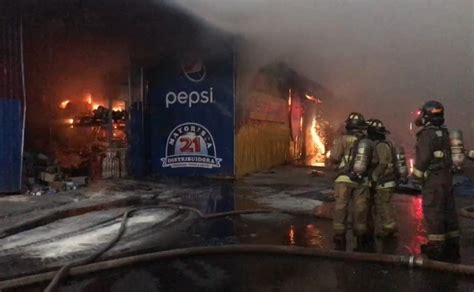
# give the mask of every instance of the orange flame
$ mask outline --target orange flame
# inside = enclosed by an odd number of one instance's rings
[[[310,131],[311,131],[311,135],[313,142],[314,145],[318,151],[319,154],[322,154],[326,152],[325,147],[324,141],[323,137],[320,136],[319,129],[316,118],[314,118],[312,124]]]
[[[124,111],[125,109],[125,102],[123,101],[114,101],[112,108],[113,111]]]
[[[92,95],[90,94],[86,94],[85,99],[86,103],[89,103],[87,104],[92,105]]]
[[[70,118],[67,118],[63,120],[63,123],[69,125],[73,125],[74,123],[74,119]]]
[[[59,106],[60,108],[65,109],[70,102],[70,100],[65,100],[61,102]]]

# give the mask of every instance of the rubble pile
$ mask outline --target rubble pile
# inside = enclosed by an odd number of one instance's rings
[[[54,194],[58,192],[65,191],[74,190],[81,186],[87,185],[89,177],[87,169],[76,168],[77,172],[84,175],[71,176],[71,169],[63,168],[57,159],[53,160],[44,154],[40,153],[29,153],[25,152],[24,157],[24,168],[23,168],[25,192],[30,195],[39,196],[46,194]],[[84,161],[83,158],[76,157],[71,159],[70,165],[76,167],[81,167]],[[75,163],[80,161],[80,163],[76,164]]]
[[[40,196],[44,194],[52,194],[63,191],[74,190],[81,186],[87,185],[89,180],[127,177],[126,164],[127,141],[126,128],[126,122],[128,115],[124,101],[109,101],[109,108],[105,107],[99,102],[93,100],[91,95],[87,95],[85,99],[73,101],[67,99],[59,103],[59,111],[55,112],[55,118],[49,125],[49,145],[45,148],[43,153],[25,153],[23,170],[25,191],[31,195]]]

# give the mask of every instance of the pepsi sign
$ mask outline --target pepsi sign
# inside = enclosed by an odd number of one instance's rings
[[[147,97],[149,103],[150,113],[149,117],[150,131],[151,171],[156,174],[184,176],[217,176],[234,177],[234,74],[233,53],[230,45],[216,45],[204,52],[194,52],[183,58],[177,56],[169,59],[149,72],[148,82],[149,90]]]

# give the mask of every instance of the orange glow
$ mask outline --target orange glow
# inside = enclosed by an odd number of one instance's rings
[[[301,117],[300,120],[300,128],[302,131],[303,127],[303,117]]]
[[[65,109],[70,102],[70,100],[65,100],[61,102],[59,106],[60,108]]]
[[[326,139],[322,130],[315,116],[309,129],[310,139],[310,144],[308,145],[309,149],[309,153],[308,154],[312,155],[309,161],[310,165],[318,167],[324,167],[327,158],[329,158],[330,153],[326,153],[325,140]]]
[[[124,111],[125,109],[125,102],[123,101],[114,101],[113,103],[112,110],[115,111]]]
[[[410,174],[412,174],[414,170],[414,159],[409,159],[409,168]]]
[[[92,105],[92,95],[90,94],[86,94],[85,98],[85,102],[89,104],[90,105]]]
[[[73,125],[74,123],[74,119],[70,118],[67,118],[63,120],[63,123],[69,125]]]
[[[320,154],[322,154],[326,152],[325,147],[323,140],[323,139],[320,135],[320,130],[317,124],[317,120],[314,117],[310,131],[311,129],[311,135],[314,145],[317,149]]]
[[[96,110],[99,106],[103,106],[101,104],[97,103],[92,103],[92,110]]]
[[[289,244],[291,245],[295,245],[296,243],[295,229],[294,225],[291,225],[290,228],[288,236],[289,236]]]

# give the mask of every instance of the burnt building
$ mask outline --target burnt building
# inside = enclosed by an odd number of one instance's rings
[[[0,80],[0,90],[2,103],[1,148],[2,165],[10,172],[2,176],[1,192],[20,191],[20,177],[30,181],[37,179],[41,172],[53,172],[61,177],[86,176],[97,178],[156,175],[212,176],[233,178],[309,156],[313,164],[323,163],[331,130],[324,118],[325,101],[332,99],[328,90],[281,63],[264,64],[255,70],[241,70],[246,64],[239,51],[239,37],[223,32],[175,7],[148,1],[39,1],[4,1],[1,31],[2,66],[4,74]],[[42,167],[34,166],[41,157],[47,160]]]

